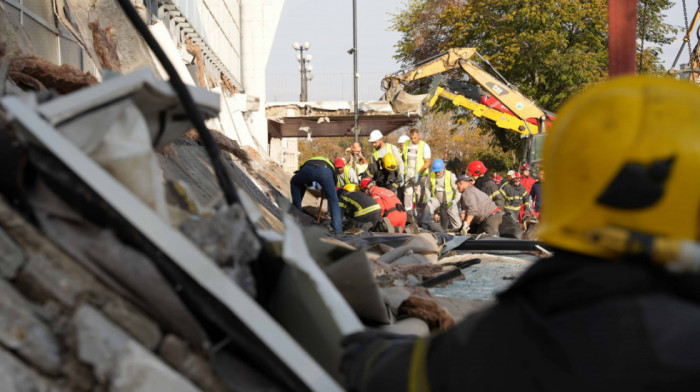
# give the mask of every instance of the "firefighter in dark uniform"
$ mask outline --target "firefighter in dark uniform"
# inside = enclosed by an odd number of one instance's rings
[[[360,191],[351,191],[355,188],[355,184],[349,184],[337,190],[341,211],[348,222],[347,228],[356,227],[368,231],[374,227],[382,218],[382,212],[380,204],[370,196]]]
[[[496,203],[497,207],[503,210],[504,206],[504,200],[500,191],[500,187],[494,183],[494,182],[486,173],[488,169],[485,166],[482,161],[471,161],[467,168],[468,173],[470,174],[475,181],[474,186],[486,194]]]
[[[554,256],[537,262],[506,291],[500,294],[496,305],[472,314],[449,331],[420,338],[370,331],[346,337],[342,368],[349,391],[697,391],[700,384],[700,256],[700,185],[688,183],[700,166],[700,139],[697,122],[691,120],[700,105],[700,89],[690,83],[655,77],[619,77],[594,86],[565,105],[545,142],[543,161],[548,177],[543,186],[548,198],[539,233],[541,241],[554,250]]]
[[[521,181],[521,174],[517,172],[513,172],[508,181],[502,185],[500,191],[504,199],[506,211],[510,214],[517,220],[519,219],[519,211],[523,205],[529,208],[530,204],[530,198],[527,190]]]
[[[373,174],[373,178],[377,186],[390,190],[398,195],[403,178],[398,172],[398,162],[393,153],[387,153],[380,160],[372,163],[369,170]]]

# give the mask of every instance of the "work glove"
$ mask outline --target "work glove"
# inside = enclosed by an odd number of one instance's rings
[[[460,232],[461,235],[464,236],[468,235],[469,227],[470,226],[464,223],[466,222],[463,222],[459,232]]]

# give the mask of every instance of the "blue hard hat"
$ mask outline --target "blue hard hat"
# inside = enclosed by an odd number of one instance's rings
[[[432,171],[435,172],[439,172],[445,169],[445,165],[442,159],[438,158],[437,158],[433,160],[432,165]]]

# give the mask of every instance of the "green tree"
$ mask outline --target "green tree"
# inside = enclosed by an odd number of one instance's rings
[[[544,108],[555,111],[570,97],[584,88],[607,77],[607,1],[601,0],[408,0],[404,8],[394,15],[392,29],[402,33],[397,44],[395,58],[401,62],[403,68],[410,69],[422,61],[452,47],[474,47],[507,79],[522,93]],[[660,67],[660,45],[668,43],[677,32],[674,27],[663,22],[663,13],[673,5],[669,0],[646,0],[639,3],[640,14],[644,16],[644,28],[637,29],[645,41],[642,66],[643,71],[658,71]],[[516,133],[491,128],[495,139],[507,151],[522,145]],[[455,111],[461,121],[472,121],[469,115]],[[484,69],[493,73],[487,64],[481,64]],[[424,88],[424,84],[417,84],[419,89]]]

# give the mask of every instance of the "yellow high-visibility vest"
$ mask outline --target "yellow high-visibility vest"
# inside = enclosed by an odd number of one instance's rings
[[[416,164],[415,168],[416,172],[422,168],[425,163],[423,157],[425,142],[422,140],[420,140],[418,146],[418,154],[416,160]],[[406,169],[408,166],[408,159],[407,155],[409,143],[412,141],[408,140],[408,141],[404,142],[403,150],[404,164]]]
[[[450,201],[454,199],[455,195],[454,190],[451,185],[451,177],[452,173],[448,170],[445,170],[445,176],[444,174],[445,182],[445,190],[446,196],[445,201]],[[430,175],[431,189],[431,195],[435,197],[436,179],[436,173],[432,171]]]

